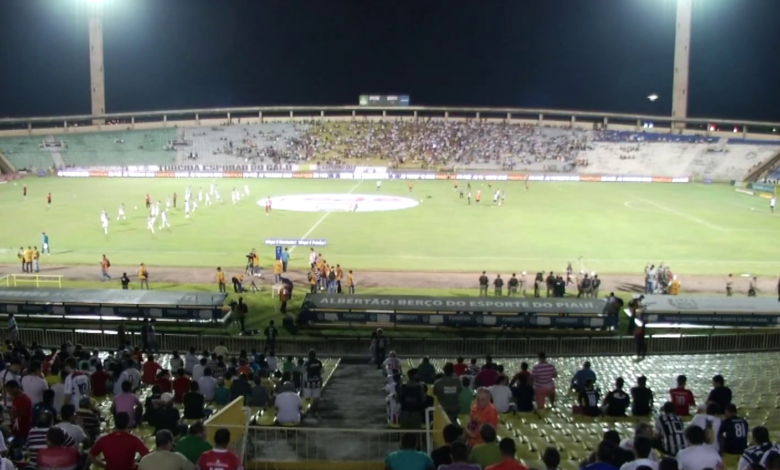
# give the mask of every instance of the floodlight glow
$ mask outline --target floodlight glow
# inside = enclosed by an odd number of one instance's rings
[[[659,97],[657,94],[651,94],[646,98],[652,102],[656,101]]]

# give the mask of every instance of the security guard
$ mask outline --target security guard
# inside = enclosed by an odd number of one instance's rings
[[[485,271],[484,270],[479,278],[479,296],[488,296],[487,292],[489,283],[489,280],[487,276]]]
[[[496,297],[502,296],[502,291],[504,283],[503,279],[501,279],[500,274],[497,274],[497,276],[493,283],[494,285],[495,293],[494,291]]]
[[[727,278],[726,285],[726,293],[728,297],[731,297],[733,292],[732,290],[733,280],[733,275],[729,274]]]
[[[508,296],[513,297],[514,297],[518,294],[517,293],[519,282],[517,278],[515,273],[513,273],[509,281],[508,282]]]

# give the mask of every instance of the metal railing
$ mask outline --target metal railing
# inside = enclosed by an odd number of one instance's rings
[[[63,275],[26,274],[10,274],[0,277],[0,285],[7,287],[17,287],[20,285],[34,284],[36,288],[40,288],[42,284],[56,284],[58,288],[62,288],[62,281]]]
[[[338,464],[338,468],[383,468],[383,462],[389,453],[398,449],[401,435],[410,431],[386,429],[311,428],[299,427],[257,427],[249,426],[246,443],[246,458],[247,468],[262,469],[295,468],[307,468],[307,464],[330,462]],[[419,436],[419,448],[424,451],[428,449],[430,431],[411,431]]]
[[[389,347],[408,357],[427,356],[452,358],[457,356],[472,357],[490,354],[497,357],[535,356],[541,350],[552,356],[628,355],[635,351],[634,338],[625,336],[606,337],[507,337],[476,339],[438,338],[391,338]],[[780,331],[754,333],[697,335],[660,335],[647,337],[648,354],[703,354],[715,351],[725,353],[780,350]],[[106,350],[117,349],[118,343],[116,332],[92,330],[19,328],[20,338],[28,344],[34,342],[45,347],[58,347],[68,341],[74,344],[82,344],[85,348]],[[333,357],[368,357],[368,339],[335,337],[316,338],[293,338],[277,340],[273,348],[278,354],[303,355],[313,348],[321,355]],[[249,350],[253,349],[262,350],[268,346],[263,338],[216,335],[201,335],[170,333],[157,334],[157,342],[161,351],[185,351],[192,347],[199,351],[211,350],[223,341],[230,351]],[[141,344],[139,333],[126,333],[126,340],[133,344]],[[0,334],[0,340],[4,340],[8,332],[4,330]]]

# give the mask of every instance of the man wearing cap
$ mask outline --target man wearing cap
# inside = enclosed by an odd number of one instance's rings
[[[160,400],[161,406],[155,410],[155,432],[158,433],[163,430],[169,430],[175,437],[186,433],[187,429],[185,425],[180,424],[181,417],[178,409],[173,406],[173,399],[174,397],[172,393],[166,392],[161,395]]]

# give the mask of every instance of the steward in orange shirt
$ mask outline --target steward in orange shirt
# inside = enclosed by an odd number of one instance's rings
[[[337,289],[337,293],[342,293],[342,287],[341,282],[343,278],[343,271],[339,264],[337,264],[336,267],[336,275]]]

